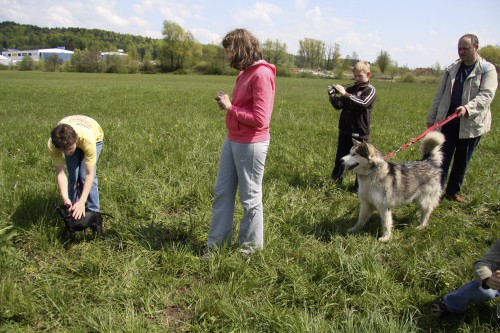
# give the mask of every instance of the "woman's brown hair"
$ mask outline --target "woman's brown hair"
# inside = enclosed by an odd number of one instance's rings
[[[235,29],[227,34],[222,41],[222,45],[227,53],[231,67],[240,70],[244,70],[256,62],[263,59],[261,46],[259,41],[255,36],[245,29]]]

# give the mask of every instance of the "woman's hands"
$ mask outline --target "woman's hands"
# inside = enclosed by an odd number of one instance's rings
[[[222,109],[227,110],[232,106],[231,102],[227,93],[223,92],[219,92],[215,98],[219,107]]]

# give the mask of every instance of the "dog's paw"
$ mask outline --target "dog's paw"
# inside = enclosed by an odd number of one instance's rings
[[[355,233],[359,230],[357,228],[353,227],[354,228],[349,228],[347,231],[347,233],[353,234],[351,233]]]
[[[425,228],[426,228],[427,224],[421,224],[415,228],[418,230],[421,230]]]
[[[381,242],[388,242],[391,238],[392,235],[391,234],[387,234],[377,239]]]

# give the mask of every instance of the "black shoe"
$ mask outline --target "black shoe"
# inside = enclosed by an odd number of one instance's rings
[[[440,299],[436,300],[436,301],[433,305],[432,309],[431,310],[435,317],[439,318],[444,316],[445,315],[453,313],[447,308],[443,298]]]

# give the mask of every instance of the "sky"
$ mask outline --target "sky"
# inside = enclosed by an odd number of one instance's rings
[[[171,21],[190,31],[201,44],[219,44],[225,34],[235,28],[247,28],[263,42],[269,39],[286,43],[288,53],[297,54],[300,39],[310,38],[323,41],[328,48],[339,44],[342,57],[357,54],[360,60],[374,62],[381,51],[385,51],[400,66],[406,66],[410,68],[439,66],[443,68],[458,58],[457,51],[458,39],[467,32],[478,35],[480,47],[487,45],[500,46],[500,0],[381,0],[377,1],[357,0],[264,0],[260,1],[236,0],[228,1],[188,0],[0,0],[0,20],[51,28],[74,27],[107,30],[120,33],[138,35],[145,37],[162,38],[163,21]]]

